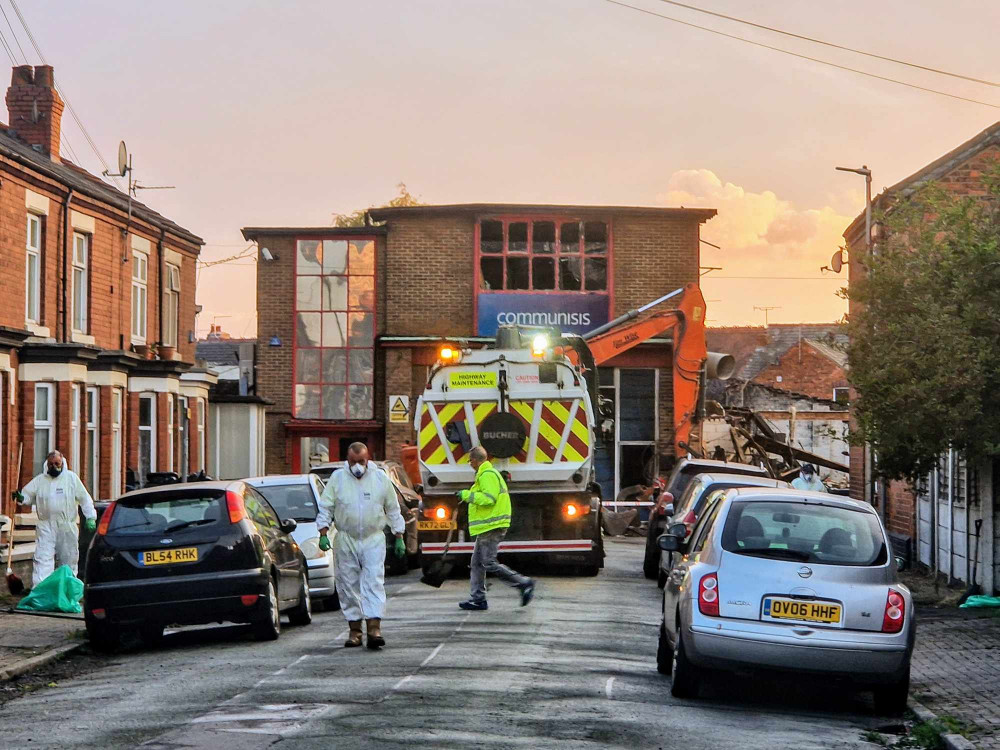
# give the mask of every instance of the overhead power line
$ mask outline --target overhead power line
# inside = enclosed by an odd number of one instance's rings
[[[687,4],[673,0],[660,0],[660,2],[731,21],[793,38],[897,64],[933,73],[994,87],[1000,87],[1000,83],[973,77],[877,54],[792,32]]]
[[[21,53],[21,57],[27,62],[27,57],[10,21],[5,9],[0,4],[0,13],[2,13],[5,21],[17,46]]]
[[[791,51],[689,22],[615,0],[603,0],[608,3],[675,23],[784,54],[883,81],[950,98],[996,109],[1000,109],[1000,104],[996,104],[962,96],[880,75]]]

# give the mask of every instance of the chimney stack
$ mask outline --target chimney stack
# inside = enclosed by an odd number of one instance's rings
[[[52,66],[44,65],[34,66],[25,65],[13,67],[11,83],[5,96],[9,115],[9,126],[18,138],[28,143],[31,147],[57,161],[59,157],[61,122],[64,104],[54,86],[54,74]]]

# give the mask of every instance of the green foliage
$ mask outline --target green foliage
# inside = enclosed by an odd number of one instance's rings
[[[973,462],[997,453],[1000,448],[1000,165],[984,178],[985,196],[958,196],[930,184],[897,202],[880,218],[888,232],[873,254],[860,259],[863,272],[844,293],[855,306],[848,322],[851,380],[859,395],[854,405],[857,427],[851,436],[853,443],[871,442],[877,452],[879,473],[888,478],[916,479],[932,470],[937,456],[953,446]]]
[[[400,182],[397,186],[398,193],[396,197],[392,199],[387,203],[379,207],[383,208],[390,207],[390,208],[423,205],[420,201],[409,193],[405,183]],[[334,215],[334,226],[339,227],[352,227],[363,226],[365,214],[368,209],[359,209],[351,213]]]

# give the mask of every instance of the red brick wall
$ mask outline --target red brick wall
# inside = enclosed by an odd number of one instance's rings
[[[781,357],[778,364],[767,367],[754,378],[753,382],[776,387],[780,389],[803,394],[816,398],[832,399],[834,387],[847,387],[848,383],[845,371],[828,357],[820,353],[804,340],[800,345],[794,346]],[[780,375],[781,381],[776,380]]]
[[[612,218],[614,282],[615,297],[613,315],[617,316],[636,308],[699,278],[700,247],[700,225],[697,219],[620,216]]]

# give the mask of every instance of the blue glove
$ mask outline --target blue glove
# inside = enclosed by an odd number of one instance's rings
[[[465,502],[470,502],[473,493],[469,490],[461,490],[458,494],[460,501]]]
[[[406,546],[404,540],[401,538],[395,538],[394,552],[397,558],[402,558],[406,556]]]
[[[97,529],[97,524],[96,519],[90,518],[85,519],[85,527],[88,532],[93,532]]]
[[[328,537],[324,534],[319,537],[319,541],[318,545],[319,549],[323,551],[327,551],[331,549],[331,545]]]

